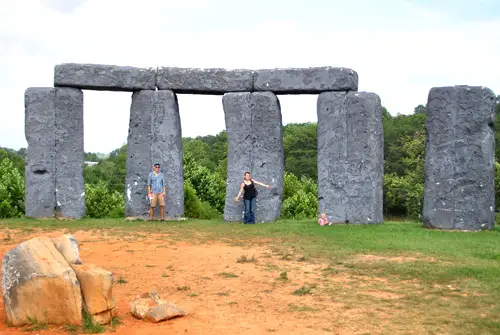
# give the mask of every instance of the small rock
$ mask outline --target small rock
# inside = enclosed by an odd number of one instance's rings
[[[71,265],[80,283],[85,309],[92,315],[95,321],[101,324],[108,324],[114,315],[115,315],[116,303],[112,293],[113,276],[112,272],[91,264],[85,264],[83,265]]]
[[[73,235],[69,234],[65,234],[59,237],[51,238],[56,248],[64,257],[69,264],[82,264],[82,262],[79,253],[78,243],[76,239]]]
[[[131,312],[136,318],[152,322],[158,322],[185,315],[183,310],[173,304],[172,302],[163,300],[154,292],[149,293],[143,293],[137,296],[134,299],[131,304]]]

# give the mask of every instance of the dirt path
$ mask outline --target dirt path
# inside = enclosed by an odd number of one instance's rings
[[[343,292],[324,294],[326,288],[341,287],[349,278],[332,270],[325,264],[297,260],[297,256],[280,256],[266,247],[252,246],[233,246],[217,243],[193,244],[170,240],[168,236],[133,233],[129,236],[108,234],[101,232],[76,232],[83,261],[87,263],[92,263],[112,271],[117,281],[113,289],[118,306],[119,316],[123,324],[117,327],[116,334],[334,334],[377,333],[390,323],[392,315],[384,309],[374,312],[368,307],[354,307],[341,300]],[[157,324],[140,321],[131,316],[129,303],[137,294],[155,289],[162,298],[170,300],[185,310],[186,316]],[[4,231],[0,248],[0,259],[10,249],[30,236],[10,236],[13,240],[5,241],[9,238]],[[7,328],[3,306],[0,302],[0,335],[29,334],[17,328]],[[66,330],[52,326],[47,330],[39,331],[32,334],[67,334]],[[62,232],[51,232],[37,235],[58,236]],[[369,288],[367,294],[376,297],[378,293]],[[292,294],[300,287],[304,295]],[[251,260],[243,263],[241,256],[245,256]],[[380,293],[382,300],[391,298]],[[367,312],[372,313],[368,322]]]

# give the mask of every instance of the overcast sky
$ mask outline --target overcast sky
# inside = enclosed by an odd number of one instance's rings
[[[359,90],[374,92],[380,96],[383,104],[393,115],[411,113],[417,104],[425,104],[430,87],[450,85],[485,85],[500,95],[500,0],[341,0],[253,0],[249,1],[217,0],[3,0],[0,6],[0,146],[18,149],[26,146],[24,134],[24,92],[27,87],[53,86],[53,65],[65,62],[95,63],[149,67],[164,66],[197,67],[250,68],[340,66],[354,69],[359,74]],[[84,91],[85,151],[106,153],[124,144],[127,138],[131,93]],[[220,96],[179,95],[183,136],[214,135],[225,128]],[[316,121],[316,96],[280,96],[284,123]]]

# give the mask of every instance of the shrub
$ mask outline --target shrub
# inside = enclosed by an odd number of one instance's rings
[[[24,194],[25,186],[23,177],[10,159],[6,158],[0,161],[0,218],[4,218],[20,216],[24,213]]]
[[[96,185],[88,184],[85,185],[86,201],[86,208],[87,216],[94,218],[114,217],[118,218],[124,216],[124,208],[125,204],[124,197],[117,191],[110,192],[104,181],[99,181]]]
[[[196,191],[190,181],[186,180],[184,184],[184,210],[185,216],[190,218],[209,219],[217,218],[222,215],[207,202],[201,201],[197,196]]]

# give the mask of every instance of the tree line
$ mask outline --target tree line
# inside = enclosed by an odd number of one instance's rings
[[[418,220],[422,212],[424,183],[424,170],[426,135],[425,123],[426,115],[426,106],[418,105],[412,114],[392,116],[387,109],[382,106],[382,116],[384,136],[384,212],[386,216],[402,217]],[[208,219],[221,217],[224,209],[226,185],[227,153],[227,135],[224,130],[217,134],[192,138],[183,138],[185,189],[185,212],[187,217]],[[314,218],[317,213],[317,123],[289,124],[283,127],[283,137],[285,168],[285,178],[282,211],[282,218]],[[91,217],[122,217],[124,209],[126,144],[110,153],[105,159],[98,153],[85,153],[85,161],[98,161],[96,166],[85,166],[84,173],[86,188],[87,215]],[[24,162],[25,148],[18,151],[0,148],[0,217],[17,216],[24,214]],[[496,205],[500,206],[500,97],[496,101],[495,142],[495,179]]]

